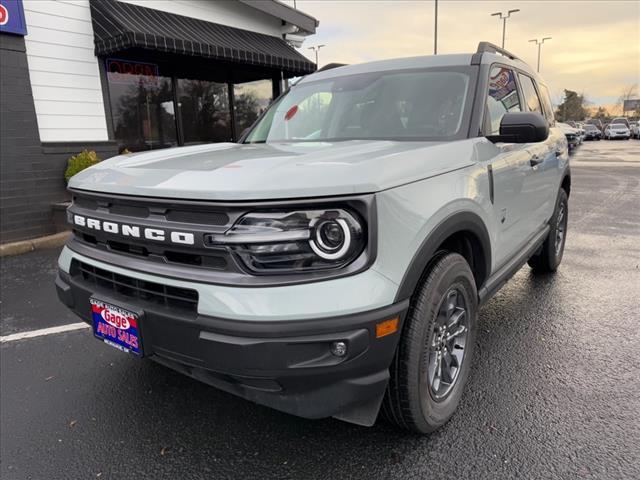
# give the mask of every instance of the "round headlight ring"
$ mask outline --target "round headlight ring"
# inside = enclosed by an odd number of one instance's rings
[[[314,253],[323,259],[328,260],[338,260],[347,254],[351,246],[351,241],[352,237],[350,228],[346,220],[342,218],[332,219],[326,219],[318,218],[312,220],[310,225],[313,229],[314,234],[309,243]],[[322,237],[323,226],[329,223],[336,223],[341,229],[343,238],[342,245],[334,247],[330,246]]]

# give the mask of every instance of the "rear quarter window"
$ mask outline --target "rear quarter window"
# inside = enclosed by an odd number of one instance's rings
[[[544,110],[544,113],[551,126],[555,125],[554,109],[551,101],[549,91],[546,85],[541,83],[537,83]]]

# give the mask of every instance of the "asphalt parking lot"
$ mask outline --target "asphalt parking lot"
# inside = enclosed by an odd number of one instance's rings
[[[640,140],[587,142],[575,152],[568,238],[563,264],[556,276],[534,277],[526,266],[481,310],[477,354],[472,374],[458,412],[442,430],[428,437],[405,434],[380,421],[374,428],[362,428],[332,420],[308,421],[260,407],[184,377],[151,362],[138,360],[98,342],[85,330],[1,343],[0,350],[0,419],[0,476],[5,479],[171,478],[280,478],[303,479],[346,478],[571,478],[640,479],[640,203]],[[1,335],[79,322],[56,301],[53,285],[58,250],[48,250],[2,259]]]

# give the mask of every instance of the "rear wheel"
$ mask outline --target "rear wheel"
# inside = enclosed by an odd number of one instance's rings
[[[541,248],[540,252],[529,259],[528,263],[535,273],[547,273],[556,271],[562,260],[566,239],[568,216],[568,199],[567,194],[564,189],[560,189],[558,196],[554,213],[550,221],[550,230],[546,239]]]
[[[383,406],[383,413],[388,420],[400,427],[420,433],[429,433],[443,425],[453,414],[460,400],[469,372],[475,341],[477,325],[477,293],[473,275],[466,261],[461,255],[452,253],[439,256],[425,275],[412,300],[396,355],[390,369],[390,380]]]

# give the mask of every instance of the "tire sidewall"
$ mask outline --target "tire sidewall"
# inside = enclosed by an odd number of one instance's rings
[[[428,283],[423,286],[426,290],[426,295],[422,296],[423,304],[414,312],[421,315],[422,329],[420,338],[415,338],[413,347],[418,351],[418,365],[416,365],[415,379],[418,383],[414,391],[418,393],[417,403],[421,414],[416,416],[421,420],[420,430],[427,432],[433,431],[447,421],[455,411],[460,401],[471,366],[477,331],[477,294],[474,279],[467,263],[462,256],[455,254],[449,254],[456,257],[441,274],[430,279]],[[432,341],[434,325],[442,299],[450,288],[458,288],[463,295],[467,309],[469,331],[465,345],[466,350],[460,373],[453,388],[443,400],[435,401],[431,395],[428,383],[428,364],[429,346]]]
[[[549,263],[554,269],[558,267],[562,260],[567,238],[567,231],[569,210],[568,207],[568,198],[564,189],[560,189],[557,199],[554,213],[550,223],[550,229],[548,239],[547,252]],[[565,232],[562,245],[559,252],[556,254],[555,241],[557,233],[557,218],[559,214],[560,206],[564,202],[564,232]]]

